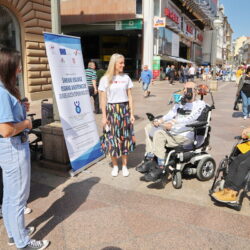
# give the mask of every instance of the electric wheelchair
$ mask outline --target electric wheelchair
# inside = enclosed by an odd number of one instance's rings
[[[228,174],[231,163],[234,161],[237,156],[241,154],[241,153],[237,146],[239,144],[250,141],[250,139],[244,139],[243,140],[241,136],[237,136],[234,138],[236,142],[233,146],[231,153],[223,158],[219,164],[218,168],[216,172],[212,186],[210,190],[209,191],[209,196],[210,194],[212,200],[217,204],[218,204],[240,211],[242,206],[243,200],[246,196],[250,200],[250,196],[248,196],[248,192],[250,191],[250,170],[248,173],[245,178],[244,185],[242,190],[239,195],[238,201],[235,203],[225,202],[222,203],[217,201],[211,196],[213,193],[224,189],[225,180]]]
[[[212,100],[212,105],[206,105],[196,122],[185,126],[194,132],[194,141],[190,144],[178,146],[174,148],[170,148],[166,147],[166,156],[164,164],[160,177],[153,181],[160,181],[166,178],[170,175],[172,176],[172,184],[174,188],[179,189],[182,187],[182,178],[183,174],[188,175],[196,175],[199,180],[204,181],[209,180],[214,177],[214,173],[216,168],[216,164],[214,159],[208,152],[210,148],[209,144],[211,128],[210,123],[212,110],[215,108],[212,94],[207,88],[207,93],[200,91],[201,99],[208,93],[210,93]],[[142,162],[136,169],[137,171],[145,174],[144,178],[147,182],[145,176],[156,167],[157,163],[156,157],[149,159],[146,155]],[[147,112],[148,119],[152,121],[156,118],[151,114]]]

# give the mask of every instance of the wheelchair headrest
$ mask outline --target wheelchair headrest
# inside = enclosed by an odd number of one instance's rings
[[[209,112],[211,111],[211,107],[208,105],[206,105],[204,109],[202,111],[200,115],[197,119],[197,121],[207,121]]]

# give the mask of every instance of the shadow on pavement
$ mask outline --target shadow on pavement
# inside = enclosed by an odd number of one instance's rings
[[[35,200],[43,197],[47,197],[49,194],[54,188],[49,186],[34,182],[31,182],[30,193],[29,200],[28,198],[28,203],[30,203]]]
[[[44,226],[34,235],[34,238],[44,238],[50,232],[59,224],[67,218],[72,214],[84,203],[87,198],[92,187],[100,181],[100,178],[96,177],[92,177],[77,183],[72,183],[63,189],[64,195],[59,199],[54,202],[42,215],[31,222],[30,225],[37,227],[42,223],[46,222]]]
[[[233,118],[237,118],[241,117],[242,118],[243,117],[243,113],[241,112],[233,112],[232,115]]]
[[[143,144],[138,144],[140,145],[136,145],[136,147],[134,151],[135,152],[130,153],[128,157],[128,168],[134,168],[144,159],[145,149],[145,145]]]

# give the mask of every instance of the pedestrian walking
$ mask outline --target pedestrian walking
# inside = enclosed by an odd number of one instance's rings
[[[179,82],[182,83],[186,83],[187,79],[186,78],[185,72],[185,68],[182,64],[180,68],[180,74],[179,72],[180,77]]]
[[[97,114],[100,114],[99,99],[98,91],[97,86],[97,79],[96,70],[96,66],[94,62],[90,61],[88,64],[88,67],[85,72],[86,72],[86,78],[89,90],[89,93],[92,98],[93,96],[94,103],[94,107],[95,111],[93,111]]]
[[[135,147],[135,140],[133,124],[135,120],[133,107],[132,92],[133,84],[129,76],[123,73],[125,64],[124,63],[124,56],[119,54],[113,54],[110,59],[107,71],[100,81],[99,88],[101,97],[102,117],[102,124],[108,134],[109,146],[109,153],[111,157],[113,168],[111,174],[113,177],[117,176],[119,171],[118,164],[118,158],[122,157],[122,173],[125,177],[129,175],[129,172],[127,166],[129,152],[133,151]]]
[[[18,249],[32,250],[33,249],[44,249],[49,245],[49,241],[45,240],[39,241],[30,239],[29,234],[35,231],[34,227],[25,228],[24,215],[24,209],[29,196],[30,186],[30,155],[29,144],[27,135],[27,131],[32,128],[32,124],[30,120],[26,119],[25,114],[25,108],[21,103],[20,93],[16,85],[17,74],[21,72],[20,63],[20,56],[17,52],[3,47],[0,51],[0,166],[2,170],[3,180],[3,187],[4,191],[2,208],[4,224],[9,238],[8,244],[11,245],[15,244]]]
[[[142,83],[144,93],[144,97],[148,97],[150,95],[149,86],[152,82],[153,85],[153,76],[152,71],[148,69],[148,65],[145,65],[144,64],[143,69],[141,73],[140,80]]]
[[[173,65],[172,64],[169,72],[168,74],[169,76],[169,83],[172,85],[174,85],[175,74],[176,74],[175,70],[175,66]]]
[[[164,79],[168,80],[169,78],[169,73],[171,69],[169,64],[168,66],[167,64],[166,70],[165,68],[166,78]]]
[[[248,67],[246,71],[246,74],[242,76],[240,80],[239,85],[236,96],[241,95],[243,107],[243,115],[244,119],[245,119],[249,118],[250,114],[250,67]]]
[[[188,72],[189,78],[188,76],[189,81],[194,81],[195,71],[195,67],[192,65],[191,65]]]

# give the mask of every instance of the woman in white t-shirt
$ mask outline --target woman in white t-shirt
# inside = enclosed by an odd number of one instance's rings
[[[124,56],[117,54],[113,54],[110,59],[109,65],[107,71],[100,81],[99,88],[101,100],[102,116],[102,124],[106,131],[109,130],[108,136],[110,145],[109,150],[113,166],[112,173],[111,171],[112,176],[117,176],[119,171],[117,159],[122,156],[122,170],[123,176],[128,176],[129,172],[127,166],[128,153],[133,151],[135,147],[135,139],[133,125],[135,120],[133,110],[133,104],[131,91],[133,84],[129,76],[123,73],[124,65]]]

